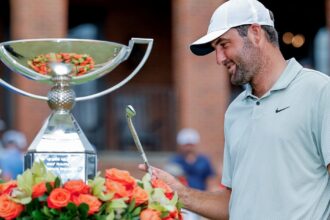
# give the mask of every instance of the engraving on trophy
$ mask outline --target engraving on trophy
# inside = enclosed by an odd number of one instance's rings
[[[107,94],[121,87],[137,74],[144,64],[149,56],[153,43],[153,39],[132,38],[127,46],[111,42],[104,41],[72,39],[34,39],[4,42],[0,44],[0,58],[11,70],[33,80],[53,85],[47,97],[33,94],[22,90],[0,79],[0,84],[20,94],[47,102],[52,111],[39,132],[29,147],[24,157],[24,169],[31,168],[34,161],[43,161],[47,169],[53,171],[56,175],[60,176],[63,182],[72,179],[81,179],[85,181],[92,178],[96,175],[97,167],[97,156],[95,148],[91,144],[86,137],[71,112],[71,110],[77,101],[83,101],[96,98]],[[128,58],[133,48],[134,44],[146,44],[147,48],[144,56],[136,68],[127,77],[117,84],[103,91],[83,97],[76,97],[76,96],[71,86],[88,82],[99,78],[110,72],[117,66]]]

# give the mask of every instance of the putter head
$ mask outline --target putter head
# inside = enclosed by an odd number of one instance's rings
[[[136,111],[134,109],[131,105],[128,105],[126,108],[126,116],[130,118],[131,118],[136,115]]]

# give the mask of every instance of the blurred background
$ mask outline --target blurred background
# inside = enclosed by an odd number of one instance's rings
[[[99,157],[99,169],[114,167],[128,170],[135,175],[140,175],[136,165],[142,161],[129,132],[125,116],[125,105],[133,105],[137,113],[134,124],[151,163],[156,166],[163,166],[176,149],[176,135],[179,128],[190,127],[200,131],[201,143],[197,149],[210,157],[219,177],[221,176],[223,147],[223,117],[228,104],[243,88],[230,86],[226,71],[215,64],[215,54],[203,57],[195,57],[189,50],[189,44],[206,32],[210,16],[223,0],[141,0],[137,1],[121,0],[2,0],[0,10],[0,42],[32,38],[84,38],[111,41],[126,45],[132,37],[154,38],[154,45],[151,54],[143,68],[129,83],[109,95],[90,101],[77,103],[73,111],[75,117],[89,140],[96,147]],[[277,0],[260,0],[275,14],[275,24],[279,33],[281,48],[286,58],[294,57],[308,67],[313,67],[312,43],[318,29],[325,25],[325,13],[323,1]],[[7,129],[16,129],[26,133],[28,145],[32,142],[50,111],[46,103],[17,95],[0,87],[0,117],[4,122]],[[129,59],[109,74],[90,83],[74,87],[78,97],[103,90],[119,82],[135,68],[144,54],[145,48],[136,47]],[[0,63],[0,77],[18,87],[32,93],[46,95],[50,87],[32,81],[12,72]]]

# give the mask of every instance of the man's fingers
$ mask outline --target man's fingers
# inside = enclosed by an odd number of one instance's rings
[[[147,169],[145,165],[146,164],[140,164],[139,163],[138,168],[143,171],[147,171]]]

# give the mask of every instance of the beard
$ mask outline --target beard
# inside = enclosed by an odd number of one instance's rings
[[[247,38],[244,38],[243,47],[236,59],[236,68],[232,74],[231,75],[231,83],[234,85],[243,85],[250,82],[255,74],[258,73],[261,68],[262,64],[261,62],[262,56],[260,50],[253,45]]]

